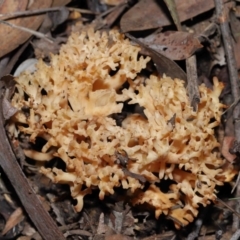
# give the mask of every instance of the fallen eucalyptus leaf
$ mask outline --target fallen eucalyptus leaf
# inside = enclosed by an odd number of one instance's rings
[[[138,31],[157,28],[164,26],[172,25],[172,20],[169,15],[162,1],[150,0],[141,0],[136,4],[128,11],[122,16],[120,23],[121,30],[124,32],[134,31]],[[191,0],[185,1],[179,0],[175,0],[175,2],[180,22],[190,19],[215,7],[214,0],[205,1],[207,0]],[[228,0],[223,0],[221,1],[225,2]]]
[[[31,34],[22,31],[18,29],[14,29],[11,27],[6,25],[0,24],[0,37],[1,41],[0,50],[0,57],[1,57],[10,52],[26,41],[31,35]],[[3,0],[3,2],[0,6],[0,14],[3,14],[16,11],[31,10],[41,8],[46,8],[51,6],[52,0],[41,0],[29,1],[23,0],[19,1],[11,0]],[[43,20],[44,15],[35,15],[33,16],[29,16],[19,17],[15,19],[8,20],[7,22],[20,26],[35,30],[39,27]]]
[[[173,60],[183,60],[190,57],[196,50],[202,47],[198,39],[194,37],[195,36],[191,33],[178,31],[165,31],[167,32],[152,34],[145,38],[139,38],[139,40],[145,44],[148,47],[160,53]]]

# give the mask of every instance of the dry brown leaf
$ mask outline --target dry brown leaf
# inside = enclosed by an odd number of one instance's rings
[[[123,32],[136,31],[157,28],[168,25],[172,24],[171,18],[165,8],[161,8],[160,5],[163,6],[165,5],[161,1],[149,0],[141,0],[124,15],[121,20],[120,25]],[[202,0],[188,0],[190,1],[175,0],[176,5],[179,18],[181,22],[196,16],[207,11],[211,9],[215,6],[214,4],[214,0],[208,0],[210,1]],[[223,0],[225,2],[227,1]]]
[[[160,53],[173,60],[183,60],[189,57],[198,49],[202,47],[202,46],[199,41],[192,33],[177,31],[165,31],[167,32],[159,33],[155,33],[150,35],[145,38],[140,38],[139,40],[141,41],[149,47]]]
[[[0,3],[0,14],[3,14],[12,12],[25,10],[28,4],[28,0],[21,0],[17,1],[13,0],[2,0]],[[15,23],[18,21],[20,20],[16,18]]]
[[[232,163],[235,160],[236,156],[235,154],[232,154],[228,151],[232,148],[234,140],[235,140],[235,137],[231,136],[225,136],[223,140],[221,152],[224,157],[230,162]]]
[[[21,208],[20,207],[16,209],[11,215],[7,221],[5,226],[2,232],[2,235],[4,235],[11,229],[23,220],[24,218],[23,212]]]
[[[31,35],[31,34],[22,31],[17,29],[13,29],[13,28],[6,25],[1,24],[0,31],[0,37],[1,41],[0,50],[0,57],[1,57],[10,52],[26,41]],[[3,0],[3,2],[0,6],[0,14],[18,11],[38,9],[42,8],[46,8],[51,6],[52,0],[35,0],[28,7],[27,5],[29,1],[27,0],[19,0],[17,5],[15,0]],[[21,17],[15,19],[8,20],[10,23],[28,28],[34,30],[38,28],[44,19],[44,15],[37,15],[33,16]]]
[[[68,4],[68,2],[69,4],[71,0],[53,0],[52,6],[55,7],[60,6],[64,6]]]

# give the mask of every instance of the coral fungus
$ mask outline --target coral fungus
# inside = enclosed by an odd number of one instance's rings
[[[83,207],[83,199],[85,195],[90,193],[92,188],[98,188],[100,200],[107,194],[113,194],[115,186],[130,190],[132,194],[130,200],[133,205],[147,203],[154,207],[156,217],[163,213],[177,220],[175,226],[186,225],[194,219],[198,212],[199,204],[206,205],[215,200],[216,196],[216,186],[231,180],[234,174],[234,170],[224,167],[225,160],[221,158],[218,149],[219,145],[214,134],[214,128],[219,125],[221,113],[223,106],[219,101],[219,96],[223,87],[215,78],[213,91],[202,85],[199,88],[201,99],[196,113],[191,107],[183,81],[165,76],[160,77],[153,75],[145,79],[140,73],[150,59],[149,57],[139,57],[139,47],[131,44],[129,40],[115,30],[101,33],[90,30],[80,34],[72,33],[66,44],[62,46],[59,55],[52,55],[50,64],[39,61],[37,65],[37,70],[33,73],[24,72],[16,80],[16,91],[12,99],[12,105],[20,110],[8,121],[13,135],[17,137],[20,132],[29,136],[30,141],[34,143],[37,137],[45,139],[46,143],[39,152],[33,149],[24,149],[26,156],[39,161],[48,161],[55,157],[61,158],[66,164],[65,170],[55,168],[51,169],[41,168],[41,172],[47,176],[55,182],[69,184],[72,196],[77,200],[76,210],[80,212]],[[117,124],[113,114],[122,113],[124,104],[129,106],[134,104],[142,108],[143,112],[136,111],[128,112],[121,124]],[[163,183],[168,179],[168,189],[163,191],[158,183]],[[146,181],[149,182],[149,187],[143,190]],[[28,113],[21,110],[23,107],[28,108]]]

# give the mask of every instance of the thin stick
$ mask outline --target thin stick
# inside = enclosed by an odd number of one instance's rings
[[[230,240],[238,240],[240,236],[240,230],[237,230],[232,236]]]
[[[53,40],[52,40],[44,34],[41,33],[25,27],[15,25],[15,24],[10,23],[6,21],[0,20],[0,23],[4,24],[16,29],[29,33],[32,35],[33,35],[39,38],[45,39],[47,41],[52,44],[53,42]]]
[[[196,65],[196,57],[197,56],[193,55],[186,60],[187,78],[187,83],[188,81],[187,88],[190,100],[191,106],[192,106],[194,111],[197,111],[199,102],[200,102],[200,96],[198,86],[197,70]]]
[[[224,8],[223,4],[221,0],[215,0],[215,6],[217,18],[220,24],[220,28],[221,30],[224,47],[227,61],[229,76],[230,81],[231,85],[231,91],[233,96],[234,102],[236,102],[240,96],[240,92],[238,84],[239,80],[238,77],[238,73],[236,61],[234,54],[234,53],[231,34],[229,26],[228,15],[227,11]],[[234,128],[235,142],[238,146],[240,143],[240,106],[239,102],[238,102],[233,109],[233,118]],[[240,215],[238,214],[239,215],[233,217],[233,222],[232,226],[233,230],[237,230],[239,228],[240,220]],[[240,201],[239,200],[237,205],[236,203],[236,208],[238,211],[239,207]],[[237,187],[237,191],[235,192],[240,192],[239,185]],[[236,215],[237,211],[234,211]]]
[[[198,86],[197,66],[196,57],[197,56],[193,55],[192,56],[186,59],[187,82],[187,90],[189,97],[191,105],[192,106],[194,111],[197,111],[199,102],[200,102],[200,96]],[[171,16],[174,22],[177,27],[178,31],[182,31],[182,27],[178,13],[176,9],[177,9],[175,1],[170,1],[172,4],[168,3],[169,1],[165,1],[166,6],[167,5],[169,10],[171,14]]]
[[[234,214],[239,218],[240,218],[240,213],[239,213],[236,211],[231,207],[223,201],[221,199],[217,198],[216,200],[220,203],[226,207]]]
[[[232,39],[229,27],[228,19],[226,10],[224,8],[223,4],[221,0],[215,0],[216,12],[217,17],[220,24],[220,27],[225,50],[226,57],[228,66],[230,82],[231,84],[231,90],[234,100],[234,102],[237,102],[240,96],[240,93],[238,85],[239,80],[238,78],[238,74],[236,60],[234,56],[234,53],[233,48]],[[237,143],[240,143],[240,105],[238,104],[237,103],[233,110],[233,117],[235,129],[235,136]]]
[[[27,16],[43,14],[47,12],[58,11],[59,11],[64,7],[53,7],[51,8],[46,8],[42,9],[30,10],[15,12],[3,14],[0,14],[0,20],[5,20],[19,17],[23,16]],[[67,9],[70,11],[76,11],[81,13],[92,14],[97,14],[89,10],[84,9],[74,8],[68,7]]]
[[[114,11],[118,8],[124,5],[128,5],[124,3],[120,3],[122,4],[119,4],[113,7],[98,15],[98,18],[102,18],[108,14]]]
[[[240,97],[238,97],[238,99],[233,102],[222,114],[223,115],[237,105],[240,100]]]
[[[233,193],[238,185],[239,185],[240,177],[240,173],[238,173],[238,176],[235,184],[233,188],[232,189],[231,193]],[[240,199],[236,199],[236,200],[240,200]]]

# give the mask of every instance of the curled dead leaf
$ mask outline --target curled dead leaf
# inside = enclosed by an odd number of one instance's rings
[[[236,137],[230,136],[225,136],[222,143],[222,147],[221,152],[224,157],[230,162],[233,163],[234,159],[235,161],[236,155],[234,154],[232,154],[228,151],[232,148],[235,138]]]
[[[10,101],[6,98],[4,97],[2,101],[2,106],[3,116],[5,120],[7,120],[13,116],[18,110],[19,109],[17,109],[11,105]]]

